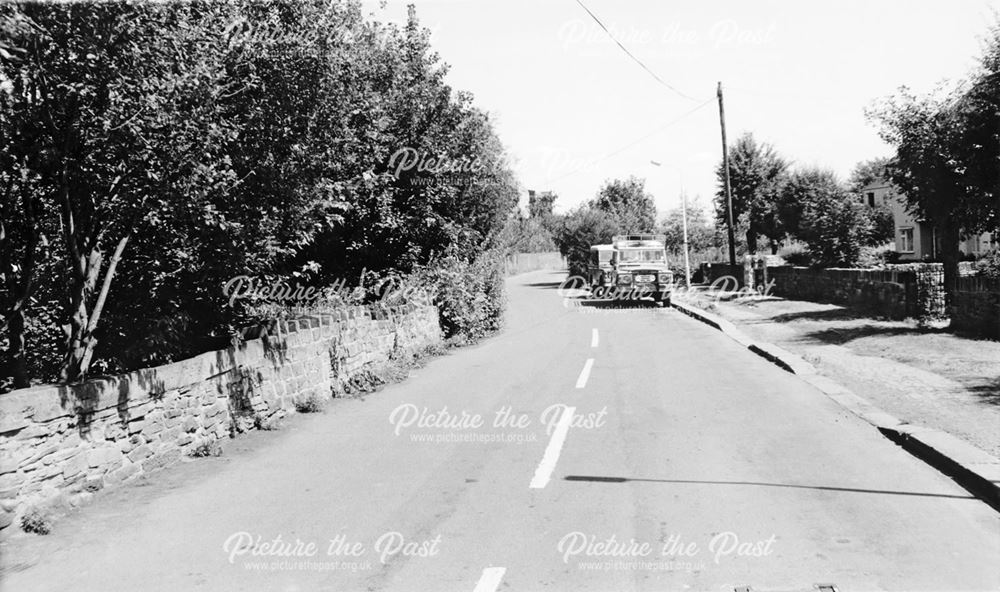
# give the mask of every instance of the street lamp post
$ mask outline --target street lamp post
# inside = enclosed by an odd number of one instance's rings
[[[687,222],[686,199],[686,193],[684,189],[683,177],[683,173],[678,170],[680,176],[681,182],[682,212],[683,243],[685,272],[685,288],[690,287],[691,274],[690,270],[688,237]],[[657,167],[662,166],[662,163],[651,159],[650,163]]]
[[[685,269],[685,287],[686,289],[690,288],[691,274],[690,269],[688,235],[686,205],[686,192],[682,186],[681,190],[682,202],[682,216],[683,242]]]

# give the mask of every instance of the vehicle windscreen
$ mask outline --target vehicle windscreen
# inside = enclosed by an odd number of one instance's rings
[[[659,249],[631,249],[620,251],[620,260],[628,262],[663,262],[665,259],[664,251]]]

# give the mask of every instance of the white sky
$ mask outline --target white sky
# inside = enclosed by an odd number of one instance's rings
[[[1000,0],[749,1],[582,0],[627,48],[663,80],[698,101],[684,99],[661,85],[617,47],[574,0],[414,0],[421,23],[433,32],[432,44],[451,68],[448,80],[454,88],[473,92],[477,105],[495,115],[497,131],[513,157],[524,190],[544,190],[557,191],[556,211],[564,211],[592,197],[606,178],[643,176],[656,199],[659,218],[678,204],[682,181],[689,195],[700,195],[706,209],[715,190],[714,168],[722,156],[715,82],[722,80],[729,141],[748,130],[796,163],[829,167],[846,179],[855,162],[892,153],[864,118],[863,109],[904,84],[919,92],[931,90],[939,81],[961,79],[974,67],[986,29]],[[383,9],[378,1],[365,1],[365,7],[377,20],[404,22],[407,1],[389,0]],[[706,105],[672,125],[663,127],[710,98]],[[665,163],[659,169],[648,163],[652,159]]]

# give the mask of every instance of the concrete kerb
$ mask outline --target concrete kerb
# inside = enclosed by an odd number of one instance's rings
[[[1000,460],[978,448],[942,431],[906,423],[881,410],[843,386],[817,373],[815,367],[796,355],[772,344],[754,341],[727,320],[673,299],[671,307],[722,332],[751,351],[785,370],[798,376],[839,404],[875,427],[886,437],[918,458],[946,474],[971,493],[1000,512]]]

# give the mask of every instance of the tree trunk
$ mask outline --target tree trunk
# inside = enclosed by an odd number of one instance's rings
[[[93,289],[94,281],[89,278],[94,278],[95,272],[93,262],[95,258],[93,255],[88,263],[83,264],[84,274],[74,274],[71,289],[71,313],[69,325],[67,331],[67,342],[65,355],[60,375],[61,380],[65,382],[74,382],[83,378],[87,372],[81,365],[86,349],[88,317],[86,303]],[[94,253],[98,255],[96,263],[100,265],[99,253]]]
[[[76,382],[85,378],[97,343],[95,333],[119,261],[130,236],[126,235],[119,242],[110,260],[92,310],[88,314],[87,303],[95,288],[102,264],[103,256],[99,251],[93,251],[82,265],[84,273],[75,275],[72,291],[72,312],[67,339],[67,350],[61,373],[61,379],[66,382]]]
[[[25,318],[22,308],[18,307],[9,314],[7,327],[8,345],[6,354],[8,370],[13,380],[13,388],[26,388],[30,386],[25,355]]]
[[[30,384],[26,361],[25,317],[24,312],[33,288],[36,263],[36,254],[40,237],[35,216],[36,207],[32,197],[25,195],[23,215],[25,229],[27,233],[22,260],[20,260],[20,280],[12,273],[7,278],[7,291],[10,298],[9,307],[3,329],[7,331],[8,344],[6,354],[6,365],[13,380],[13,388],[27,388]],[[0,269],[10,270],[12,266],[8,256],[13,250],[12,241],[5,226],[0,221]]]
[[[960,254],[959,245],[961,237],[960,230],[956,224],[948,220],[943,223],[941,229],[941,257],[943,264],[945,300],[945,311],[950,317],[950,307],[953,301],[953,296],[957,288],[957,283],[959,275],[959,268]]]
[[[746,234],[747,244],[747,253],[751,255],[756,254],[757,248],[757,236],[756,231],[748,230]]]

